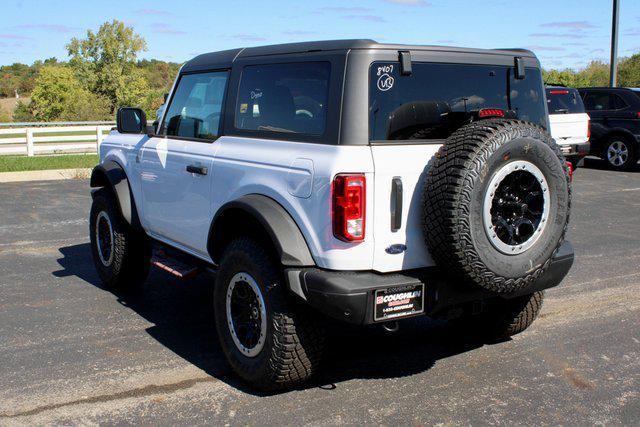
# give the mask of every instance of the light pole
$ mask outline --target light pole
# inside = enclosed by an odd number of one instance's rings
[[[613,0],[612,26],[611,41],[611,49],[610,72],[610,87],[615,87],[617,84],[617,55],[618,33],[619,9],[619,0]]]

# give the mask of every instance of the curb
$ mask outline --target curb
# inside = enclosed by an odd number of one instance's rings
[[[44,170],[30,171],[8,172],[4,172],[0,173],[0,183],[4,183],[30,181],[46,181],[57,180],[80,179],[88,179],[91,172],[91,168],[79,168],[75,169],[66,169]]]

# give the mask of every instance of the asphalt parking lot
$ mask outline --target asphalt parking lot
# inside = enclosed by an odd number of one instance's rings
[[[86,180],[0,184],[0,425],[57,423],[252,424],[557,424],[638,424],[640,411],[640,170],[622,173],[604,170],[599,161],[592,160],[575,175],[572,219],[569,237],[576,249],[576,264],[561,286],[549,291],[540,317],[529,330],[507,342],[487,345],[454,335],[447,326],[422,319],[405,322],[394,336],[377,330],[347,330],[333,336],[324,369],[307,388],[275,395],[258,394],[236,379],[223,358],[212,321],[211,277],[205,275],[182,283],[154,269],[141,295],[118,295],[101,288],[91,260],[87,234],[90,199]]]

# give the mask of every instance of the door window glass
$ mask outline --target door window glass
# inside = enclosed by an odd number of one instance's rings
[[[183,75],[180,79],[166,114],[160,133],[164,135],[203,139],[215,139],[219,134],[222,105],[228,76],[227,71]]]

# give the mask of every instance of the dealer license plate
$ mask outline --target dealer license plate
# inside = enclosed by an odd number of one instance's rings
[[[378,290],[375,291],[374,310],[374,321],[380,321],[410,316],[424,312],[424,284],[420,283]]]

